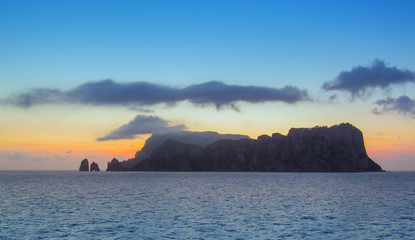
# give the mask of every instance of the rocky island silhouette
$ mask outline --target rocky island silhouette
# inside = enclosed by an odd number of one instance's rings
[[[259,136],[257,140],[244,135],[224,135],[213,132],[191,132],[183,131],[174,133],[154,134],[147,140],[142,150],[137,152],[134,158],[121,162],[114,158],[108,165],[106,171],[209,171],[250,172],[344,172],[367,171],[383,171],[381,167],[368,156],[366,151],[362,132],[357,128],[347,122],[329,127],[299,128],[292,128],[286,136],[275,132],[272,136],[265,135]]]

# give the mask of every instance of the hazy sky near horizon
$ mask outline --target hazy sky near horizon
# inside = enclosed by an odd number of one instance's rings
[[[286,134],[291,127],[309,127],[349,122],[363,131],[368,154],[386,170],[415,170],[415,27],[415,1],[121,1],[14,1],[2,0],[0,4],[0,169],[77,169],[83,158],[98,162],[102,170],[106,168],[106,162],[115,157],[121,160],[133,157],[152,133],[181,130],[247,134],[253,138],[263,134],[281,133]]]

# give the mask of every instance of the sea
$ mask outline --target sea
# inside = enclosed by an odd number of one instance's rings
[[[415,239],[415,172],[326,173],[284,173],[210,172],[88,172],[66,171],[0,171],[0,240],[19,239]]]

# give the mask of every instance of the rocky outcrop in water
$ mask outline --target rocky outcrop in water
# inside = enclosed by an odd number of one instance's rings
[[[286,136],[276,133],[271,136],[263,135],[256,140],[247,138],[234,140],[230,139],[223,139],[204,147],[172,140],[167,140],[156,148],[153,152],[131,168],[123,170],[140,171],[260,171],[283,172],[308,172],[313,171],[336,172],[363,171],[382,171],[381,167],[368,157],[365,149],[362,131],[349,124],[341,124],[330,127],[300,128],[292,128]]]
[[[79,171],[89,171],[89,164],[88,159],[84,159],[83,161],[82,159],[79,169]]]
[[[100,171],[98,164],[94,162],[92,162],[90,166],[90,171]]]
[[[122,164],[115,158],[113,158],[111,162],[108,162],[107,166],[107,170],[105,171],[127,171],[128,169],[122,166]]]

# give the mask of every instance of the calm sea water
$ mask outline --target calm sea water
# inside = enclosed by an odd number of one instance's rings
[[[217,239],[415,239],[415,172],[360,173],[198,173],[108,172],[93,173],[89,172],[41,171],[0,171],[0,239]]]

